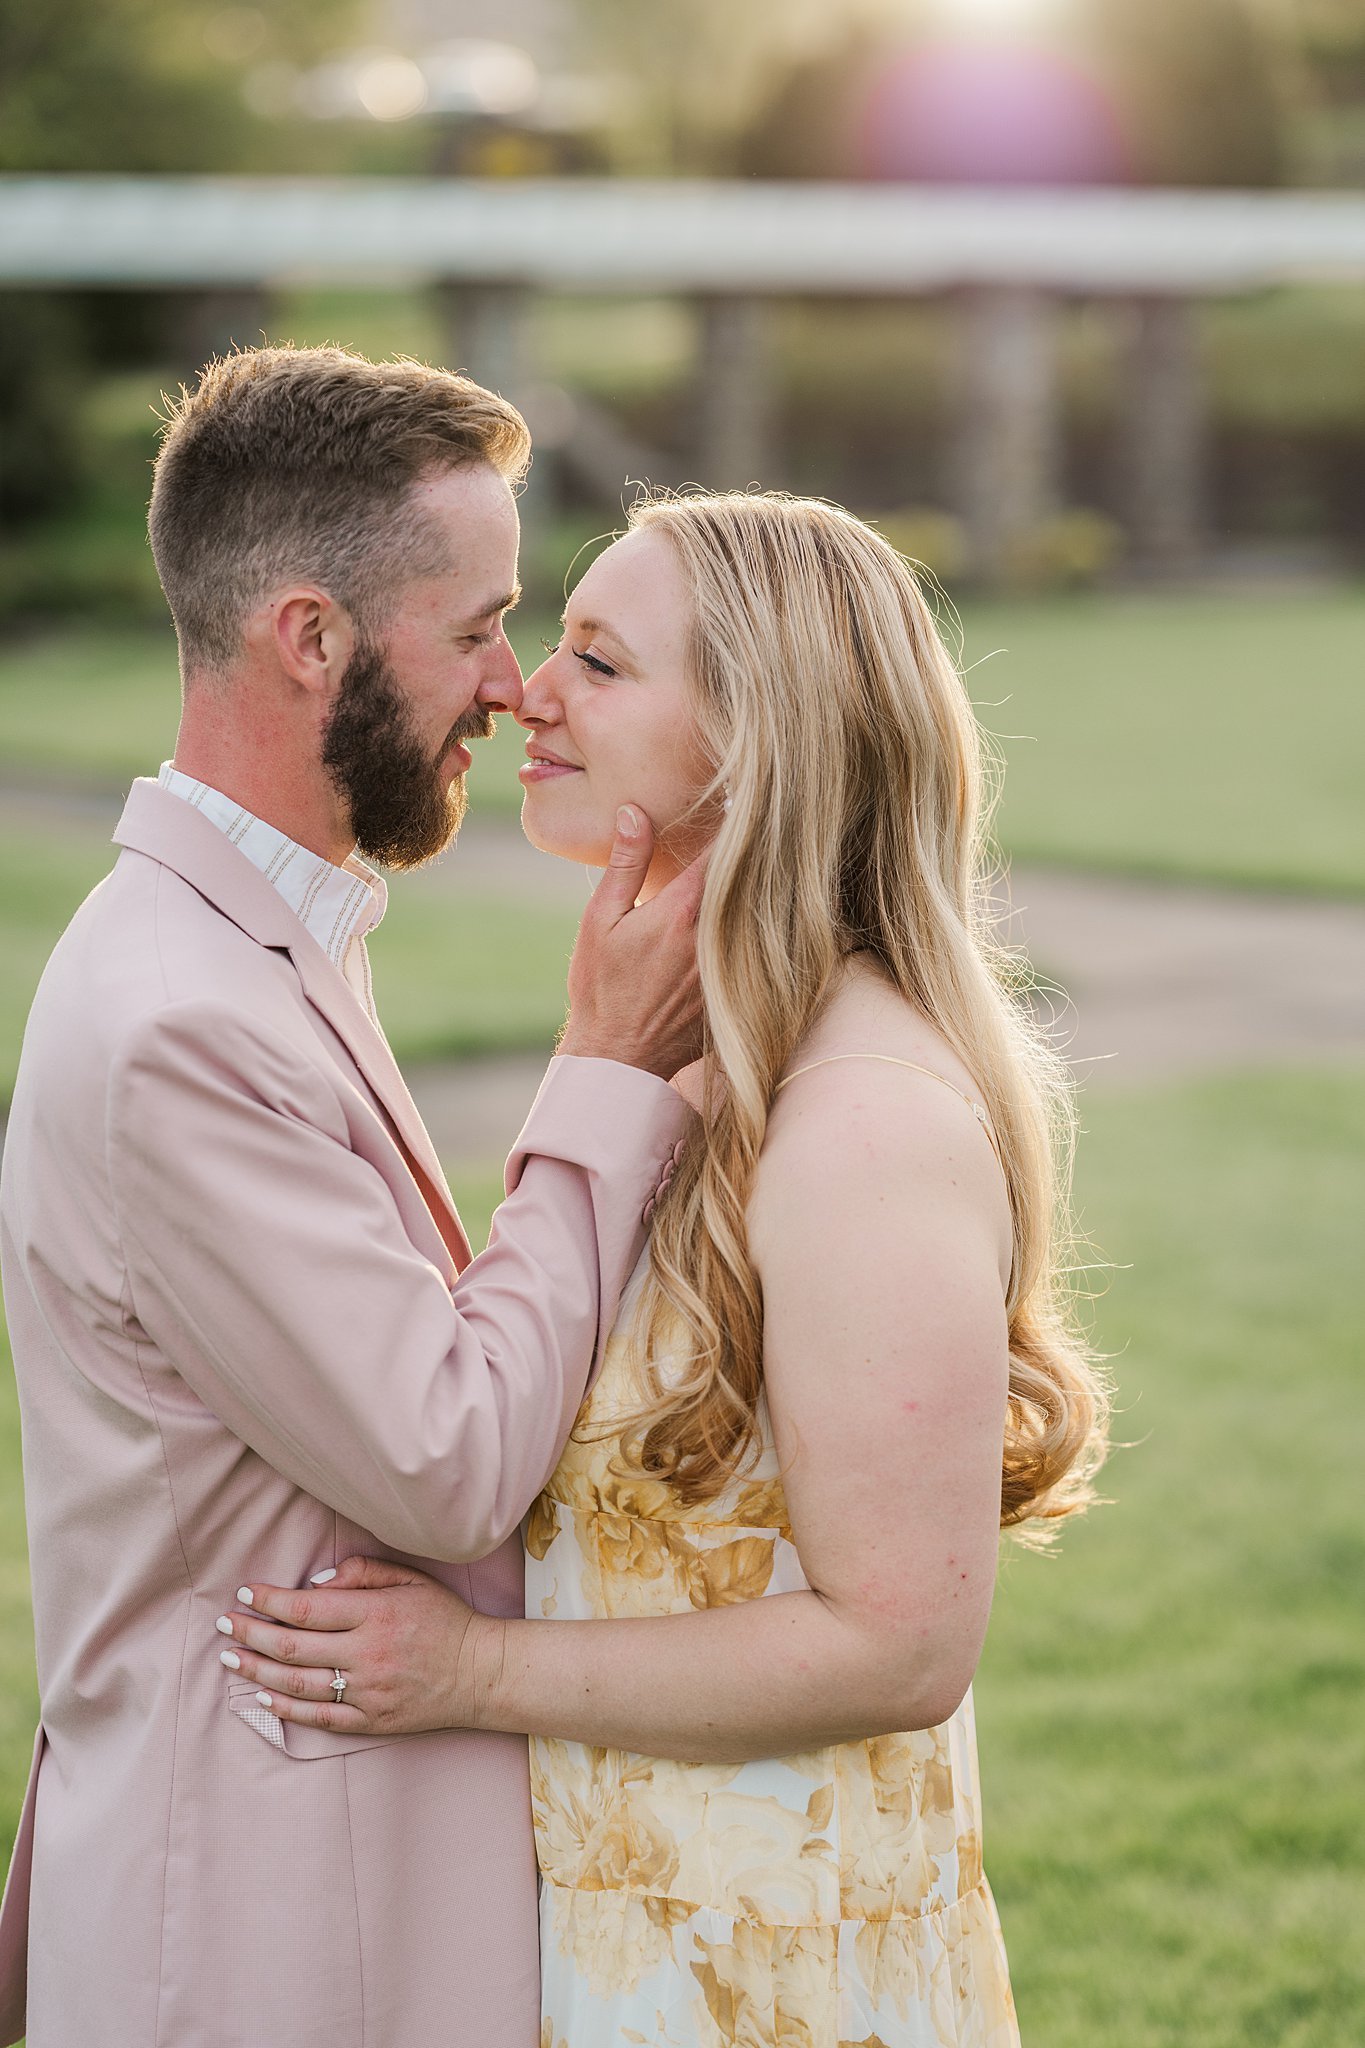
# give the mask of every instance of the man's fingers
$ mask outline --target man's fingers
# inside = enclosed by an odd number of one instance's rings
[[[687,915],[690,921],[695,922],[703,896],[708,865],[712,848],[708,845],[676,876],[662,888],[653,902],[676,907]]]
[[[649,820],[635,807],[627,805],[619,808],[609,863],[594,893],[593,902],[597,915],[606,912],[614,923],[633,907],[644,884],[653,854],[653,831]]]

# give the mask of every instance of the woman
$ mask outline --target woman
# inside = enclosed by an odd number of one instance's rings
[[[1001,2048],[1017,2039],[1003,1949],[981,1859],[970,1685],[986,1627],[1001,1523],[1044,1530],[1085,1504],[1102,1447],[1103,1389],[1070,1323],[1056,1231],[1068,1127],[1063,1080],[1016,990],[1018,963],[992,952],[982,856],[982,747],[964,691],[909,569],[873,530],[821,503],[750,494],[647,502],[575,589],[561,642],[526,685],[525,831],[547,852],[600,863],[621,801],[638,801],[659,828],[651,891],[713,840],[698,934],[710,1050],[679,1082],[700,1120],[655,1208],[650,1241],[570,1443],[527,1521],[527,1621],[488,1621],[418,1574],[350,1560],[294,1641],[294,1666],[243,1654],[282,1717],[390,1732],[456,1725],[529,1732],[542,1895],[545,2034],[547,2048],[954,2044]],[[239,1631],[258,1652],[281,1648],[281,1632],[260,1621]],[[336,1669],[349,1681],[344,1704],[327,1706]],[[257,1612],[287,1611],[264,1587]]]

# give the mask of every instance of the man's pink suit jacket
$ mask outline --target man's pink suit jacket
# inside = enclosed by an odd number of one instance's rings
[[[603,1060],[554,1060],[519,1141],[489,1249],[473,1263],[437,1160],[386,1044],[349,986],[272,886],[218,829],[172,793],[139,781],[116,834],[123,853],[58,943],[31,1014],[7,1139],[0,1248],[21,1403],[42,1724],[0,1924],[0,2041],[38,2048],[534,2048],[539,2039],[535,1871],[523,1740],[451,1731],[385,1741],[286,1727],[255,1710],[254,1685],[229,1682],[213,1623],[246,1578],[297,1584],[355,1551],[414,1558],[487,1612],[521,1612],[520,1519],[554,1466],[642,1241],[642,1216],[688,1117],[676,1094],[655,1078]]]

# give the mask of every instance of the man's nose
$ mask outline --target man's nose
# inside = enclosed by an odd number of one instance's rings
[[[515,714],[520,710],[523,692],[522,676],[516,656],[509,642],[503,637],[487,675],[477,693],[478,701],[491,711],[506,711]]]

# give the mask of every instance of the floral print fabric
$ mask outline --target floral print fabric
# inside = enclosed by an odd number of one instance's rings
[[[1017,2048],[1018,2037],[1000,1928],[982,1867],[971,1695],[942,1727],[737,1765],[683,1763],[542,1738],[531,1741],[532,1798],[542,1887],[543,2048]],[[627,1331],[638,1287],[632,1287],[573,1439],[527,1521],[527,1615],[571,1619],[673,1614],[805,1588],[765,1414],[759,1460],[717,1500],[684,1509],[665,1485],[620,1471],[620,1418],[638,1398]]]

